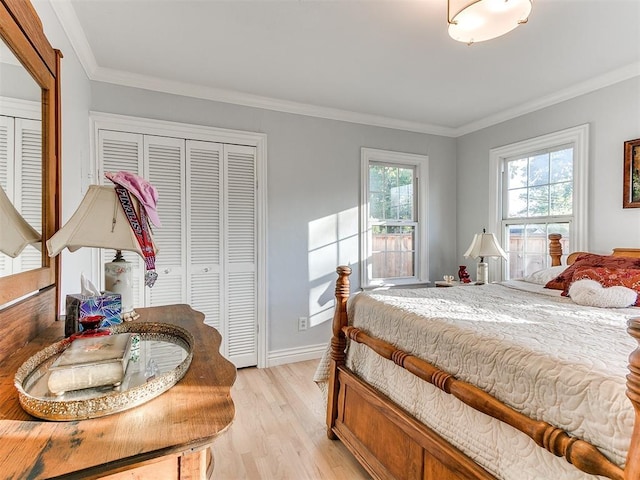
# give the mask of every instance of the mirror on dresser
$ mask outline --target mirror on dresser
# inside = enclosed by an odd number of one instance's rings
[[[11,205],[27,226],[33,229],[42,242],[28,242],[17,256],[4,255],[2,261],[23,264],[0,276],[0,360],[36,336],[56,319],[58,298],[58,260],[49,258],[43,244],[59,227],[60,115],[59,73],[61,54],[50,45],[36,11],[27,0],[0,0],[0,38],[3,56],[16,58],[1,64],[0,89],[5,117],[13,117],[15,135],[16,117],[21,119],[18,123],[27,124],[33,135],[26,156],[21,151],[18,162],[14,154],[9,168],[9,161],[0,164],[6,170],[3,174],[7,192],[5,205]],[[22,118],[30,115],[36,118],[26,118],[40,123],[22,122]],[[8,104],[12,106],[14,115],[5,115],[9,110]],[[24,112],[27,104],[35,114]],[[19,76],[20,80],[11,79],[9,73]],[[28,192],[31,196],[28,200],[24,197]]]
[[[0,39],[0,190],[0,238],[0,277],[11,275],[42,267],[42,244],[41,240],[42,224],[42,121],[41,88],[4,42]]]

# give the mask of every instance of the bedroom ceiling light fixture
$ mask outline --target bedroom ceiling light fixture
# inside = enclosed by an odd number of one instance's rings
[[[448,0],[448,34],[455,40],[469,44],[492,39],[505,34],[514,29],[521,24],[526,23],[532,8],[532,0]]]
[[[484,260],[485,257],[490,257],[494,258],[501,257],[505,259],[508,257],[499,244],[494,234],[492,233],[486,233],[485,228],[481,234],[475,234],[470,246],[464,254],[464,257],[479,258],[480,260],[477,266],[477,271],[476,284],[483,284],[488,283],[488,264]]]

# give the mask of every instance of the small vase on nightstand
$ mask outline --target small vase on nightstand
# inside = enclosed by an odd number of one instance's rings
[[[465,265],[460,265],[462,266],[459,266],[458,276],[461,282],[464,283],[470,283],[470,276]]]

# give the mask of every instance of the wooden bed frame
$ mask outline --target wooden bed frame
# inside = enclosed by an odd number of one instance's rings
[[[619,480],[636,480],[640,479],[640,317],[628,320],[628,333],[638,342],[639,346],[630,356],[629,373],[627,377],[627,394],[635,409],[635,423],[625,468],[613,464],[592,445],[542,421],[536,421],[512,409],[475,386],[459,380],[425,361],[349,325],[346,303],[350,295],[349,267],[341,266],[337,268],[336,299],[331,350],[327,413],[328,436],[332,439],[340,439],[373,477],[379,479],[465,480],[495,478],[470,458],[364,381],[345,366],[347,339],[363,344],[382,356],[475,409],[510,425],[532,438],[539,446],[558,456],[562,456],[577,468],[585,472]],[[560,235],[551,234],[549,238],[552,265],[560,265],[562,254]],[[613,255],[640,257],[640,249],[614,249]],[[571,254],[567,262],[571,264],[577,255]]]

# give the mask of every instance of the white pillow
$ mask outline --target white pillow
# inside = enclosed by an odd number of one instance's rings
[[[534,272],[524,277],[522,280],[527,282],[541,285],[545,285],[552,280],[562,273],[567,267],[561,265],[547,268]]]
[[[622,308],[631,306],[635,304],[637,297],[636,291],[623,286],[615,286],[604,288],[599,282],[589,279],[581,279],[572,283],[568,291],[570,297],[576,304],[605,308]]]

